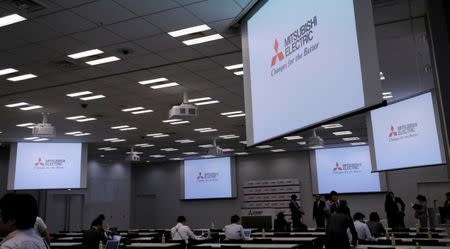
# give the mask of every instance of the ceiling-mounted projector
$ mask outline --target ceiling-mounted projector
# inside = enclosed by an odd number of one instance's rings
[[[188,103],[188,97],[187,93],[184,93],[183,101],[180,105],[176,105],[172,107],[169,111],[169,119],[185,119],[194,118],[198,117],[199,113],[198,107],[193,104]]]
[[[213,147],[209,148],[208,149],[208,154],[211,155],[222,155],[223,153],[223,149],[218,146],[217,146],[215,138],[213,142]]]
[[[313,135],[307,139],[307,145],[311,147],[314,146],[322,146],[324,145],[324,141],[321,137],[316,134],[316,129],[313,130]]]
[[[42,137],[54,137],[56,134],[55,126],[54,128],[49,122],[48,124],[48,119],[47,114],[43,113],[43,119],[42,123],[38,123],[36,126],[32,127],[32,134],[33,136]]]
[[[141,158],[140,157],[138,153],[140,153],[135,151],[134,150],[134,146],[132,146],[128,156],[126,158],[127,161],[135,162],[139,162]]]

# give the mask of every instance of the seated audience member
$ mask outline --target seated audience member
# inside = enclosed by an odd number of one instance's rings
[[[238,215],[233,215],[231,218],[231,224],[225,226],[224,230],[225,234],[225,239],[230,240],[242,240],[245,238],[243,229],[242,225],[239,225],[238,223],[240,219]]]
[[[347,235],[347,229],[349,229],[352,236],[352,245],[356,247],[357,241],[358,236],[355,229],[354,224],[350,216],[347,214],[348,208],[345,203],[339,206],[335,211],[335,213],[330,216],[327,226],[326,231],[326,249],[351,249],[349,239]]]
[[[384,236],[386,233],[386,232],[383,226],[380,221],[380,218],[377,212],[371,212],[369,216],[369,220],[367,223],[368,226],[373,237],[377,238],[380,237]]]
[[[106,243],[107,239],[104,232],[103,227],[103,220],[101,219],[96,218],[91,224],[91,228],[83,233],[83,244],[89,249],[98,249],[100,243],[101,241],[104,245]]]
[[[171,234],[172,240],[181,240],[186,242],[187,243],[189,239],[199,239],[192,231],[186,224],[186,218],[183,216],[179,216],[177,219],[177,224],[172,228],[171,229]]]
[[[441,223],[445,223],[450,222],[450,192],[447,192],[446,195],[446,199],[443,206],[438,208],[440,209],[439,210],[441,219]]]
[[[375,240],[373,236],[371,234],[370,230],[368,226],[363,220],[365,216],[362,213],[359,212],[355,213],[353,218],[354,222],[354,226],[358,236],[358,240],[371,241]]]
[[[36,217],[36,221],[34,225],[35,230],[37,231],[39,235],[43,238],[48,245],[50,245],[50,235],[48,231],[47,226],[44,221],[40,217]]]
[[[274,221],[274,231],[277,232],[286,232],[290,231],[290,226],[288,222],[286,221],[285,216],[283,212],[279,212],[277,215],[277,217]]]
[[[414,212],[415,210],[414,216],[420,223],[420,227],[422,227],[423,228],[428,226],[427,204],[427,201],[425,196],[421,195],[417,195],[416,200],[418,201],[413,206]]]
[[[43,239],[37,233],[34,228],[38,211],[37,202],[30,194],[20,194],[10,193],[3,196],[0,200],[0,236],[5,238],[0,243],[0,249],[48,249]]]

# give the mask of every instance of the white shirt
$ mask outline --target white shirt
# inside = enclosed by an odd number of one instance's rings
[[[355,229],[358,235],[358,239],[363,240],[370,241],[375,240],[373,236],[371,235],[370,230],[367,224],[358,220],[357,219],[354,223]]]
[[[235,223],[231,223],[233,224],[226,225],[224,229],[225,234],[225,238],[229,240],[241,240],[245,238],[243,229],[242,225],[239,225]]]
[[[39,217],[36,217],[36,221],[34,227],[34,228],[37,232],[40,236],[41,235],[47,230],[47,226],[43,220]]]
[[[195,239],[197,238],[190,228],[188,226],[181,224],[183,223],[178,223],[177,225],[172,228],[171,227],[171,232],[172,240],[182,240],[186,241],[190,239]]]
[[[36,230],[33,228],[25,230],[16,230],[8,234],[2,241],[0,245],[0,249],[47,249],[47,247],[41,236],[37,234]]]

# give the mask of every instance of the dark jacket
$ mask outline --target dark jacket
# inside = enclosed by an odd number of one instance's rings
[[[353,221],[349,215],[342,213],[336,213],[330,217],[327,228],[326,227],[327,247],[329,249],[351,249],[346,230],[349,229],[352,235],[352,245],[356,245],[358,237],[357,233],[355,229]]]
[[[324,210],[325,206],[325,202],[322,200],[320,200],[318,206],[316,201],[315,200],[313,207],[313,219],[324,219],[326,215],[325,211]]]
[[[83,237],[83,244],[89,249],[98,249],[98,247],[101,240],[105,246],[107,239],[103,230],[101,229],[97,229],[93,227],[90,227],[92,228],[84,232]]]
[[[383,226],[380,222],[373,221],[369,221],[365,224],[367,224],[372,235],[372,236],[376,238],[381,237],[386,234],[386,232]]]
[[[283,218],[276,218],[274,221],[274,231],[277,232],[285,232],[290,231],[289,223]]]

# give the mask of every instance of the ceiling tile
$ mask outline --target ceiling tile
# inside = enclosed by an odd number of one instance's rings
[[[135,15],[128,10],[115,3],[114,1],[106,0],[102,0],[71,9],[75,13],[99,25],[106,25],[114,23],[135,17]]]
[[[133,58],[127,58],[127,61],[135,65],[137,65],[143,67],[143,68],[152,67],[164,64],[168,62],[167,60],[156,54],[148,54],[148,55],[132,57]]]
[[[66,55],[83,51],[90,49],[90,46],[83,42],[73,38],[69,36],[65,36],[60,38],[52,39],[46,41],[42,41],[39,45],[56,50]]]
[[[73,13],[69,11],[62,11],[57,13],[48,15],[34,19],[38,22],[41,22],[49,26],[55,30],[61,33],[65,34],[69,34],[86,30],[94,28],[95,26],[94,24]]]
[[[184,45],[181,42],[167,34],[161,34],[159,35],[153,36],[148,38],[137,40],[135,42],[145,48],[153,52],[158,52],[166,50],[181,47]]]
[[[198,18],[193,15],[183,8],[177,8],[161,12],[145,17],[146,20],[157,26],[166,32],[172,31],[199,25],[203,24]]]
[[[213,0],[210,0],[202,2],[196,3],[184,7],[204,22],[212,22],[231,18],[235,18],[242,10],[240,6],[233,1]]]
[[[11,25],[11,29],[14,34],[23,39],[30,42],[37,42],[39,41],[51,39],[61,35],[61,34],[53,30],[48,26],[44,24],[37,22],[30,20],[32,21],[22,22],[18,23],[14,25]]]
[[[179,7],[179,5],[175,2],[171,0],[158,1],[150,0],[113,0],[116,2],[139,16],[144,15],[151,14],[157,12],[169,9]]]
[[[104,28],[98,28],[75,34],[72,37],[79,40],[84,42],[89,45],[93,47],[91,48],[96,48],[111,45],[118,43],[124,42],[126,40],[125,39],[116,35],[110,31],[109,31]]]
[[[106,28],[111,31],[120,36],[128,40],[133,40],[150,36],[163,32],[158,28],[141,18],[136,18],[134,19],[125,21],[107,26]]]
[[[163,51],[159,52],[158,54],[162,57],[170,61],[175,62],[186,60],[189,60],[201,57],[201,54],[195,50],[189,47],[183,47],[179,48],[176,48]]]

